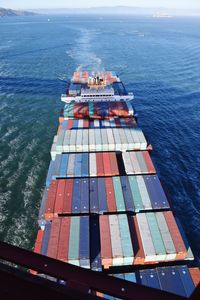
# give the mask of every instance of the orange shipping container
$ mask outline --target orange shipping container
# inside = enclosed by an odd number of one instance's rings
[[[57,218],[59,219],[54,219],[52,222],[50,234],[48,245],[47,252],[47,256],[51,257],[56,259],[57,257],[58,245],[61,222],[61,219]]]
[[[109,220],[108,216],[104,215],[103,215],[101,216],[100,217],[100,234],[101,246],[101,250],[102,266],[103,264],[104,268],[109,268],[111,265],[112,267],[112,253],[111,240],[110,233]]]
[[[68,261],[69,242],[70,224],[70,222],[71,218],[69,217],[63,217],[61,220],[61,226],[58,245],[58,250],[57,259],[66,262]]]
[[[176,250],[177,256],[176,254],[176,259],[185,259],[187,256],[187,250],[184,243],[182,238],[175,220],[173,215],[172,212],[168,211],[166,212],[164,212],[164,216],[172,238]]]
[[[195,286],[196,288],[200,283],[200,269],[198,268],[190,268],[189,271]]]
[[[54,216],[59,216],[57,215],[63,213],[64,198],[65,194],[65,186],[66,180],[64,179],[60,179],[58,180],[57,189],[56,198],[55,202],[54,211]]]
[[[56,196],[57,186],[57,180],[52,180],[51,183],[48,193],[48,196],[45,208],[45,219],[48,220],[52,219],[54,215],[54,208]]]

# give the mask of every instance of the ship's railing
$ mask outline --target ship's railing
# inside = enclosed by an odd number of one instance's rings
[[[87,299],[89,294],[92,298],[90,291],[97,291],[101,293],[113,296],[118,298],[130,300],[141,300],[145,299],[152,300],[180,300],[185,298],[166,292],[155,289],[145,286],[115,278],[99,272],[92,271],[69,264],[38,254],[17,247],[0,241],[0,258],[5,261],[13,263],[36,271],[42,274],[46,274],[51,277],[59,279],[67,283],[66,288],[78,290],[82,293],[82,299]],[[200,285],[189,299],[194,300],[200,300]],[[95,295],[94,299],[99,299]]]

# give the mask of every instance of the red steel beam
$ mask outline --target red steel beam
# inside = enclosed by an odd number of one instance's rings
[[[146,300],[148,297],[148,300],[181,300],[185,299],[185,298],[166,292],[133,283],[116,278],[108,276],[104,274],[92,271],[68,264],[42,255],[28,251],[6,243],[0,241],[0,258],[7,261],[12,262],[18,265],[33,269],[41,273],[57,278],[62,279],[68,282],[68,283],[72,282],[74,287],[77,283],[77,290],[79,286],[86,286],[91,289],[106,294],[116,297],[129,300]],[[196,292],[195,297],[190,298],[193,300],[199,299],[199,295],[197,291]]]

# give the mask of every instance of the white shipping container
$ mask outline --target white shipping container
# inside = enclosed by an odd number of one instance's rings
[[[83,132],[83,130],[82,129],[78,129],[77,131],[76,142],[76,151],[78,152],[82,152],[83,151],[82,146],[82,140],[83,136],[82,138]]]
[[[56,143],[56,147],[57,151],[61,151],[62,153],[63,149],[63,144],[65,132],[64,130],[61,130],[58,135],[57,142]]]
[[[167,260],[175,260],[176,258],[176,250],[171,236],[169,230],[164,216],[162,212],[156,212],[155,214],[159,229],[161,233],[165,247],[167,255],[166,253],[166,256]]]
[[[96,159],[96,153],[89,153],[89,162],[90,176],[97,176],[97,172]]]
[[[148,224],[145,213],[140,213],[135,215],[138,223],[140,234],[143,246],[143,248],[145,256],[145,262],[153,262],[157,260],[157,258],[155,250],[151,236],[150,230]]]
[[[95,151],[95,129],[89,129],[89,151]]]
[[[128,148],[128,143],[125,132],[123,128],[117,128],[120,136],[122,151],[126,151]]]
[[[98,151],[102,151],[102,141],[100,128],[97,128],[97,130],[96,128],[94,132],[95,136],[95,145],[96,149],[94,150]]]
[[[112,129],[115,142],[115,151],[122,151],[121,143],[120,134],[119,136],[118,128],[114,128]]]
[[[141,171],[138,160],[137,159],[136,153],[134,152],[130,152],[130,157],[131,161],[135,174],[141,174]]]
[[[140,144],[139,138],[137,134],[136,129],[132,128],[128,128],[128,129],[130,132],[133,138],[134,142],[134,149],[140,149],[141,145]]]
[[[132,135],[129,129],[130,128],[124,128],[124,132],[125,132],[128,143],[128,149],[126,150],[134,150],[135,148],[135,143]]]
[[[63,151],[65,152],[69,152],[70,151],[69,148],[70,142],[71,130],[67,130],[65,133],[63,144]]]
[[[130,157],[130,153],[128,152],[124,152],[122,155],[124,163],[126,173],[129,174],[133,174],[135,173],[132,165]]]
[[[109,215],[109,223],[111,239],[111,243],[113,260],[113,266],[119,266],[124,264],[123,254],[121,242],[120,232],[119,228],[119,224],[118,220],[117,215]]]
[[[69,152],[75,152],[76,150],[76,140],[77,130],[71,130],[70,141],[69,148]]]
[[[78,122],[78,128],[83,128],[83,119],[79,119]]]
[[[142,200],[143,204],[145,209],[152,209],[152,207],[148,192],[146,188],[146,186],[144,180],[142,176],[136,176],[136,181],[137,179],[138,186]]]
[[[147,148],[147,142],[141,129],[137,128],[138,129],[135,129],[138,136],[138,138],[140,142],[140,149],[142,150],[146,150]]]
[[[88,146],[89,142],[89,130],[88,129],[84,129],[83,132],[83,150],[84,152],[88,152],[89,150],[89,144]]]
[[[115,143],[112,129],[110,128],[106,128],[108,139],[108,150],[111,151],[115,151]]]
[[[75,155],[77,154],[72,153],[70,154],[69,155],[68,163],[67,172],[67,177],[74,177],[74,171],[75,159]]]
[[[104,129],[101,129],[102,145],[102,150],[104,151],[108,151],[109,150],[108,141],[107,133],[106,128],[102,128]]]

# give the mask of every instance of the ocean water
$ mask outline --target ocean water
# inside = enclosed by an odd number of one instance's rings
[[[60,94],[65,91],[66,84],[75,69],[110,69],[118,73],[129,91],[133,91],[135,95],[134,105],[139,115],[139,123],[154,150],[152,154],[160,177],[167,191],[176,214],[181,220],[196,256],[200,257],[200,135],[200,18],[183,18],[161,19],[143,17],[83,16],[36,16],[31,17],[4,18],[0,19],[0,180],[0,239],[28,249],[33,248],[37,227],[37,216],[49,161],[51,144],[58,125],[59,110],[63,106],[60,100]]]

